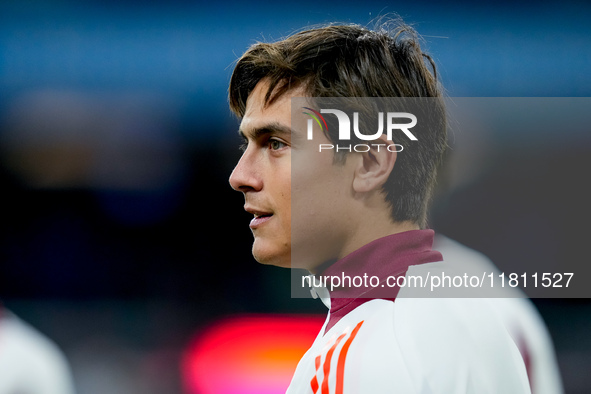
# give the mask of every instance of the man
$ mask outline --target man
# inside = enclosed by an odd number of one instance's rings
[[[11,312],[0,305],[0,372],[0,394],[71,394],[75,392],[73,379],[69,364],[62,351],[50,340]]]
[[[516,345],[494,313],[488,299],[412,298],[403,285],[406,278],[438,275],[453,269],[431,248],[434,232],[426,228],[426,214],[438,166],[446,146],[445,114],[433,62],[421,51],[415,32],[402,24],[389,31],[372,31],[356,26],[330,26],[301,32],[275,44],[255,44],[238,60],[230,84],[230,107],[242,120],[239,131],[244,140],[244,153],[229,179],[233,188],[245,195],[245,210],[254,215],[249,225],[254,235],[253,254],[259,263],[306,269],[315,275],[310,282],[330,310],[325,325],[297,368],[288,393],[530,393],[524,364]],[[368,101],[367,97],[422,98],[417,102]],[[379,128],[373,136],[359,132],[360,123]],[[376,278],[359,286],[344,278]],[[377,122],[362,123],[374,114]],[[388,113],[389,104],[402,108]],[[353,136],[343,124],[353,127]],[[335,285],[334,278],[344,279]]]
[[[546,325],[535,306],[518,287],[504,287],[502,291],[501,297],[491,300],[490,304],[504,325],[516,344],[524,360],[531,388],[533,394],[563,394],[562,381],[554,350],[554,346]],[[434,248],[442,253],[445,261],[453,261],[455,265],[464,266],[467,271],[477,266],[479,271],[488,272],[493,272],[497,275],[501,273],[492,261],[484,255],[439,233],[434,238]]]

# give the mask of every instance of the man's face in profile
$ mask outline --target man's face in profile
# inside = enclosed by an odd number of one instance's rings
[[[291,98],[305,96],[302,89],[294,89],[285,93],[267,106],[264,100],[268,87],[267,81],[262,79],[248,97],[245,113],[240,126],[240,133],[246,142],[244,152],[230,177],[230,184],[234,189],[243,193],[245,198],[245,210],[254,215],[250,225],[254,238],[252,254],[260,263],[286,267],[305,268],[313,272],[316,266],[336,257],[347,226],[341,222],[345,217],[347,197],[350,192],[351,176],[347,170],[347,165],[334,165],[332,152],[318,152],[318,144],[330,142],[319,129],[311,142],[305,138],[306,116],[295,116],[292,128],[292,117]]]
[[[240,125],[240,133],[244,140],[244,152],[230,177],[230,184],[234,189],[243,193],[245,198],[245,210],[254,215],[249,225],[254,237],[252,252],[256,260],[262,263],[288,267],[290,262],[291,246],[291,118],[290,96],[286,95],[278,98],[272,105],[266,106],[264,100],[268,85],[259,82],[248,98],[245,113]]]

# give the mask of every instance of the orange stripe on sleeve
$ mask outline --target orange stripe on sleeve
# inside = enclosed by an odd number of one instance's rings
[[[331,359],[335,349],[343,338],[347,335],[345,334],[340,335],[327,353],[323,367],[323,371],[324,375],[323,378],[321,394],[330,394],[329,391],[328,381],[330,369]]]
[[[319,388],[318,378],[317,373],[321,363],[321,355],[318,355],[315,359],[315,368],[316,372],[314,377],[313,378],[310,383],[311,384],[312,392],[315,394]]]
[[[356,326],[351,333],[350,337],[347,340],[343,346],[339,355],[337,365],[337,369],[336,390],[335,394],[343,394],[344,369],[347,353],[351,344],[364,321],[360,321]]]

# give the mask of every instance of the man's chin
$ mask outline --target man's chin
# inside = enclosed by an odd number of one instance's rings
[[[289,250],[278,250],[278,248],[272,248],[268,247],[266,248],[258,246],[255,240],[255,244],[253,244],[252,253],[256,261],[262,264],[267,265],[271,265],[286,268],[291,268],[291,254]]]

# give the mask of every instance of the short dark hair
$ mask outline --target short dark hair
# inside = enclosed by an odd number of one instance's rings
[[[417,34],[414,29],[400,21],[395,21],[395,26],[384,25],[375,31],[356,25],[332,25],[306,30],[274,43],[257,43],[250,47],[237,62],[229,85],[229,101],[231,110],[239,117],[244,116],[247,98],[260,80],[264,78],[270,82],[265,98],[267,105],[286,92],[301,86],[309,97],[407,97],[436,98],[436,127],[431,127],[422,134],[420,142],[413,151],[399,154],[394,169],[384,187],[386,201],[391,205],[392,218],[396,221],[412,221],[424,228],[426,223],[427,210],[435,183],[436,173],[447,145],[446,121],[442,89],[437,79],[436,67],[430,56],[422,52]],[[331,141],[336,142],[336,135],[327,135]]]

